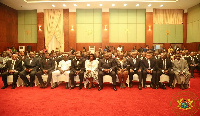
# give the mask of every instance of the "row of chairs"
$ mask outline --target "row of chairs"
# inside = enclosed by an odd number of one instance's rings
[[[69,86],[70,88],[71,84],[69,77],[66,77],[65,75],[61,75],[58,77],[58,81],[61,82],[69,82]],[[103,78],[103,82],[113,83],[112,82],[112,77],[109,75],[105,75]],[[160,82],[169,82],[169,76],[162,74],[160,80]],[[8,85],[12,84],[13,80],[13,75],[9,75],[7,78]],[[24,86],[23,80],[20,78],[18,78],[17,83],[17,87],[22,86]],[[139,75],[135,74],[133,76],[133,81],[137,81],[138,83],[139,79],[138,76]],[[146,81],[149,82],[151,81],[152,76],[149,74],[147,74],[147,78]],[[43,81],[47,81],[48,75],[42,75]],[[35,78],[35,86],[38,86],[39,84],[39,82],[37,78]],[[84,84],[85,89],[86,87],[89,82],[89,80],[87,80],[83,82]],[[80,80],[78,76],[76,76],[74,80],[77,82],[80,82]],[[173,84],[175,88],[175,86],[177,82],[177,81],[175,78]],[[129,88],[129,77],[126,81],[126,82]],[[51,84],[52,86],[54,83],[52,79]],[[27,75],[27,78],[30,79],[30,77],[31,76]],[[94,80],[94,82],[98,83],[98,80]],[[116,81],[119,82],[119,81],[118,77]],[[181,81],[185,81],[184,79],[186,78],[180,78],[184,80]],[[190,87],[190,81],[189,83],[189,89]],[[150,85],[147,85],[147,87],[150,87]]]

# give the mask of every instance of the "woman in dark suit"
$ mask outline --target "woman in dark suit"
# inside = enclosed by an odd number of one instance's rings
[[[120,88],[126,88],[126,85],[125,84],[128,77],[127,62],[126,58],[124,58],[124,54],[122,53],[119,54],[119,59],[115,60],[117,61],[117,73],[120,83]]]

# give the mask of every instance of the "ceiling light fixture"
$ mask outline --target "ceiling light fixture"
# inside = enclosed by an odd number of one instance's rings
[[[151,7],[151,4],[149,4],[148,7]]]
[[[77,4],[74,4],[74,6],[77,6]]]
[[[99,4],[99,6],[103,6],[103,4]]]
[[[66,7],[66,4],[63,4],[63,7]]]
[[[124,4],[124,6],[127,6],[127,4]]]
[[[112,6],[115,6],[115,4],[112,4]]]
[[[87,6],[90,6],[90,4],[87,4]]]
[[[163,7],[165,5],[160,5],[160,7]]]
[[[140,6],[138,5],[140,4],[136,4],[136,7]]]
[[[52,7],[55,7],[54,3],[53,5],[52,3]]]

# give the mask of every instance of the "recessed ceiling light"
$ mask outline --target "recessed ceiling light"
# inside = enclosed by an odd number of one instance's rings
[[[77,4],[74,4],[74,6],[77,6]]]
[[[52,3],[52,7],[55,7],[54,3],[53,5]]]
[[[124,6],[127,6],[127,4],[124,4]]]
[[[115,6],[115,4],[112,4],[112,6]]]
[[[165,5],[160,5],[160,7],[163,7]]]
[[[140,4],[136,4],[136,7],[140,6],[138,5]]]
[[[64,7],[66,7],[66,4],[63,4]]]
[[[151,4],[149,4],[148,7],[151,7]]]
[[[87,6],[90,6],[90,4],[87,4]]]
[[[103,6],[103,4],[99,4],[99,6]]]

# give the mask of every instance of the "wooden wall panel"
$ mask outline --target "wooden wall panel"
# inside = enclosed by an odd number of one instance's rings
[[[76,12],[69,12],[69,49],[71,47],[76,50]],[[73,25],[73,30],[71,30],[72,28]]]
[[[149,45],[150,48],[153,44],[153,12],[146,12],[146,45]],[[151,26],[151,30],[149,30],[149,26]]]
[[[44,49],[45,45],[44,29],[44,14],[42,11],[41,13],[37,13],[37,49],[36,50],[38,51]],[[41,30],[39,30],[39,26],[41,26]]]
[[[0,24],[1,22],[0,31],[0,47],[1,45],[0,50],[0,52],[5,51],[7,47],[11,47],[12,46],[17,47],[16,43],[18,42],[18,15],[17,11],[1,3],[0,4]]]
[[[106,45],[109,45],[109,12],[102,12],[102,48],[105,48]],[[107,25],[107,30],[105,30],[105,25]]]

